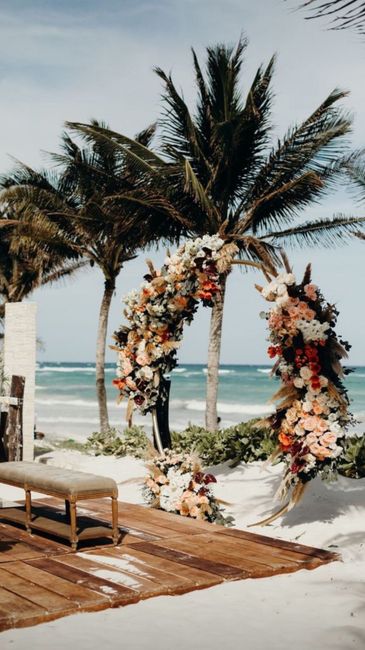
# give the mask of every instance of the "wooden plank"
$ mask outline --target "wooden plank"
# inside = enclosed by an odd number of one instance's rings
[[[189,534],[194,535],[200,532],[199,527],[196,527],[196,522],[190,518],[182,517],[156,509],[123,502],[118,502],[119,510],[119,520],[122,525],[130,525],[130,521],[137,525],[143,525],[143,530],[147,530],[146,526],[158,526],[159,533],[162,538],[167,536],[167,533]],[[101,500],[97,502],[98,513],[107,515],[107,507],[106,500]],[[165,514],[169,517],[161,517],[160,514]]]
[[[139,541],[155,541],[161,538],[161,536],[143,531],[142,529],[132,525],[130,526],[123,525],[119,526],[121,536],[120,543],[127,544],[131,542],[135,543]],[[59,505],[61,500],[50,497],[49,498],[33,500],[33,505],[47,507],[49,516],[55,518],[59,517],[62,519],[64,516],[64,507]],[[99,518],[102,525],[103,525],[105,521],[109,522],[111,517],[100,517],[97,508],[89,509],[79,505],[79,501],[77,505],[78,518],[78,522],[82,522],[82,518],[86,516],[93,519],[95,526]],[[85,502],[89,504],[94,501],[95,500],[89,500]],[[50,502],[52,507],[49,507]]]
[[[163,570],[150,563],[148,555],[145,559],[138,558],[130,553],[127,548],[122,549],[120,554],[117,547],[112,549],[99,549],[95,551],[89,551],[87,554],[90,559],[96,559],[102,564],[108,567],[113,567],[139,579],[145,579],[162,586],[166,588],[168,593],[176,594],[185,592],[190,590],[195,587],[192,582],[183,576],[169,572],[166,568]]]
[[[218,549],[213,545],[201,540],[197,537],[194,538],[194,546],[190,545],[187,539],[182,537],[169,540],[161,540],[155,544],[157,545],[176,552],[190,553],[195,557],[197,561],[210,561],[224,566],[233,571],[241,571],[241,575],[238,574],[238,578],[255,577],[262,577],[275,574],[275,569],[271,566],[262,562],[258,562],[255,558],[250,557],[240,558],[235,557],[219,548]],[[279,567],[283,566],[281,562]]]
[[[278,546],[263,545],[250,539],[243,539],[232,536],[224,536],[224,544],[227,549],[231,547],[232,543],[236,548],[239,548],[241,553],[245,554],[246,552],[253,553],[258,556],[265,557],[277,558],[283,561],[293,563],[298,565],[298,569],[304,568],[311,569],[316,567],[322,564],[322,560],[314,555],[308,555],[300,553],[299,550],[288,550]],[[215,535],[216,540],[220,538],[222,539],[221,536]]]
[[[139,512],[144,513],[144,516],[152,520],[158,520],[161,525],[177,530],[179,529],[188,534],[192,530],[200,532],[214,532],[222,529],[222,526],[205,521],[179,515],[162,510],[142,505],[138,505],[124,502],[120,502],[121,511],[125,510],[126,512],[135,513]]]
[[[340,558],[339,554],[322,549],[305,545],[298,544],[294,542],[290,542],[283,540],[241,530],[234,528],[220,528],[217,532],[220,534],[247,540],[254,541],[265,546],[270,546],[287,550],[311,557],[318,557],[324,562],[329,562],[338,560]]]
[[[233,566],[253,571],[253,576],[269,575],[279,572],[288,572],[295,571],[301,568],[314,567],[314,559],[305,558],[306,561],[300,561],[299,556],[294,560],[292,557],[284,558],[271,552],[271,548],[267,547],[263,548],[248,542],[238,541],[232,538],[222,538],[216,535],[210,535],[204,534],[194,538],[194,550],[199,556],[212,558],[218,560],[224,561]],[[188,547],[185,538],[180,538],[176,540],[169,540],[169,545],[180,550],[184,550]]]
[[[123,502],[118,502],[118,521],[120,526],[125,530],[141,534],[146,533],[152,535],[152,539],[144,541],[152,541],[157,539],[175,535],[184,532],[188,534],[199,534],[200,530],[195,527],[195,521],[192,524],[186,523],[186,518],[176,517],[171,521],[159,521],[159,511],[141,506],[128,507],[132,504],[126,504]],[[99,499],[97,500],[80,500],[77,504],[79,513],[84,513],[89,516],[95,516],[103,521],[110,522],[111,514],[111,507],[110,500],[106,499]],[[53,498],[47,498],[45,499],[38,499],[33,503],[48,505],[49,501],[53,506],[57,506],[61,514],[60,506],[60,502]]]
[[[2,629],[6,629],[15,626],[20,627],[32,624],[46,620],[45,615],[44,608],[34,604],[27,600],[0,587],[0,609],[2,620]]]
[[[26,562],[14,562],[4,565],[3,569],[11,574],[23,577],[30,581],[66,598],[74,604],[75,609],[81,608],[88,611],[94,611],[101,609],[109,604],[109,600],[105,596],[87,588],[50,573],[38,567],[30,565]]]
[[[57,561],[67,566],[81,570],[92,578],[98,578],[105,584],[106,582],[114,587],[119,586],[127,589],[130,596],[131,601],[158,595],[166,595],[172,592],[166,583],[157,582],[153,576],[147,576],[146,572],[142,575],[142,571],[138,572],[127,571],[123,566],[127,562],[119,561],[120,567],[114,565],[118,564],[118,558],[114,558],[114,564],[109,564],[106,557],[99,552],[96,552],[92,555],[84,553],[66,556],[57,558]]]
[[[42,552],[28,544],[11,539],[6,539],[2,538],[0,541],[0,564],[17,560],[23,560],[28,559],[39,558],[43,556]]]
[[[58,555],[57,559],[50,559],[32,560],[27,563],[44,570],[54,575],[83,586],[107,597],[113,605],[125,604],[131,602],[137,602],[139,599],[139,595],[131,589],[122,585],[119,585],[108,580],[96,577],[78,568],[72,567],[58,561]]]
[[[105,550],[104,552],[114,556],[122,557],[126,555],[128,559],[132,557],[140,561],[145,565],[147,564],[149,568],[162,570],[162,571],[185,581],[195,589],[199,589],[221,583],[223,580],[215,575],[202,570],[196,569],[186,565],[176,563],[167,559],[141,551],[139,545],[134,547],[119,547],[109,550]]]
[[[33,582],[29,581],[24,577],[10,573],[0,568],[0,583],[2,587],[14,594],[30,602],[43,608],[47,614],[56,612],[71,613],[76,608],[71,602],[64,597],[49,590]]]
[[[32,548],[46,554],[53,554],[69,552],[68,548],[52,539],[31,535],[23,529],[7,524],[0,524],[0,539],[2,539],[4,534],[7,540],[23,541]]]
[[[54,509],[35,508],[32,509],[31,524],[32,530],[36,530],[69,540],[70,540],[71,531],[70,524],[56,518]],[[79,540],[96,539],[107,538],[112,536],[112,529],[103,525],[96,520],[89,517],[87,518],[80,516],[77,521],[77,533]],[[21,508],[7,508],[0,513],[2,518],[9,521],[25,525],[26,517],[25,511]]]
[[[190,552],[177,551],[167,547],[168,539],[164,542],[144,543],[139,543],[138,548],[149,554],[158,556],[172,561],[176,563],[185,565],[211,573],[225,579],[229,579],[233,580],[241,578],[249,577],[250,574],[246,571],[228,565],[219,561],[218,562],[195,555],[195,548],[193,544],[191,545]],[[196,538],[194,536],[194,545]]]

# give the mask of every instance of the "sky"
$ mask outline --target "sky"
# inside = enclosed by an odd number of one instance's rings
[[[64,121],[89,121],[92,117],[105,121],[115,130],[132,136],[157,118],[160,110],[161,83],[153,71],[153,65],[172,72],[178,87],[183,89],[186,100],[192,105],[194,94],[190,46],[194,47],[203,61],[205,47],[218,42],[236,43],[242,32],[249,40],[241,86],[247,89],[258,66],[276,52],[278,56],[274,80],[275,98],[273,110],[276,137],[283,135],[287,128],[302,120],[336,87],[350,90],[350,95],[342,105],[354,115],[354,128],[348,144],[357,148],[365,145],[365,86],[363,82],[365,43],[353,32],[329,32],[322,22],[305,21],[303,12],[294,11],[296,0],[153,0],[0,0],[0,172],[10,171],[12,164],[11,156],[37,168],[46,164],[46,151],[56,151]],[[103,286],[102,274],[95,268],[83,272],[66,282],[36,291],[30,299],[38,303],[38,334],[44,345],[44,351],[39,353],[39,360],[70,361],[90,361],[94,359],[98,312]],[[326,298],[340,309],[338,331],[353,344],[350,359],[352,364],[365,365],[364,325],[364,242],[355,240],[349,246],[335,249],[296,249],[288,252],[298,278],[310,260],[313,265],[313,281],[319,284]],[[222,348],[222,363],[267,363],[265,323],[258,316],[266,305],[253,286],[262,279],[252,272],[245,273],[235,270],[229,278]],[[122,296],[141,283],[147,257],[153,258],[157,266],[163,263],[164,250],[145,252],[126,265],[119,278],[110,316],[109,339],[122,320]],[[183,363],[205,363],[208,342],[209,309],[200,308],[192,326],[187,329],[179,357]],[[303,212],[303,219],[331,216],[338,213],[365,214],[353,195],[344,188]],[[114,361],[114,354],[109,350],[108,361]]]

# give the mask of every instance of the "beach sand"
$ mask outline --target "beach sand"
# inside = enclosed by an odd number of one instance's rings
[[[293,574],[230,583],[176,597],[159,597],[122,608],[87,614],[79,614],[30,628],[5,631],[0,636],[0,650],[30,648],[63,650],[71,644],[79,650],[107,649],[151,650],[216,650],[223,647],[227,650],[242,648],[246,650],[330,650],[365,649],[365,546],[364,542],[365,516],[365,480],[352,480],[341,477],[337,482],[326,484],[317,479],[310,485],[301,503],[284,518],[267,527],[250,530],[275,537],[341,552],[343,560],[309,571],[304,570]],[[215,494],[231,504],[227,509],[234,515],[236,526],[242,528],[267,515],[278,505],[273,502],[273,496],[282,470],[280,466],[264,468],[262,462],[246,465],[242,464],[233,470],[224,465],[213,468],[218,480]],[[120,500],[142,503],[139,483],[132,480],[144,476],[144,463],[135,459],[87,456],[79,452],[58,450],[47,455],[47,463],[112,476],[119,484]],[[0,499],[23,498],[22,491],[0,484]]]

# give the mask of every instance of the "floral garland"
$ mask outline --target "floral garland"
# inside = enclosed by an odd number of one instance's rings
[[[177,364],[176,353],[182,339],[184,324],[191,322],[200,300],[207,306],[212,306],[215,296],[219,293],[221,277],[229,271],[233,257],[238,249],[234,244],[226,244],[218,235],[206,236],[189,241],[179,248],[175,255],[168,255],[160,272],[156,271],[148,261],[149,272],[144,279],[139,291],[134,290],[129,293],[124,300],[126,308],[123,312],[129,324],[121,327],[114,335],[117,345],[111,346],[118,351],[117,378],[112,382],[120,391],[120,399],[129,398],[129,412],[136,407],[144,414],[150,412],[155,406],[160,394],[161,377],[172,370]]]
[[[230,526],[234,520],[231,516],[225,517],[213,493],[212,484],[217,482],[214,475],[204,473],[199,459],[193,455],[185,454],[179,454],[167,449],[162,455],[157,456],[147,465],[148,471],[143,488],[143,495],[146,502],[156,508],[184,516],[216,523],[226,526]]]
[[[257,286],[263,297],[274,304],[270,311],[262,315],[267,319],[270,332],[268,353],[271,358],[278,357],[271,373],[281,378],[282,386],[272,400],[282,399],[274,414],[266,421],[277,435],[278,447],[274,455],[285,462],[286,470],[279,491],[282,497],[292,488],[292,495],[288,509],[294,505],[300,497],[305,484],[319,474],[323,475],[336,468],[336,463],[343,450],[341,443],[345,431],[353,419],[348,411],[349,399],[341,378],[350,371],[342,368],[340,361],[351,347],[347,342],[339,341],[334,329],[338,314],[335,307],[325,302],[317,286],[311,283],[311,266],[307,267],[302,283],[298,284],[288,265],[287,272],[272,278],[268,274],[269,284],[263,288]]]

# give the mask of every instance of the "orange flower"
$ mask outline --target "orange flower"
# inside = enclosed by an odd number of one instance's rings
[[[120,378],[115,378],[117,379],[113,379],[112,384],[118,388],[118,390],[122,390],[125,386],[126,384],[125,380]]]
[[[283,447],[289,447],[292,445],[293,439],[291,436],[287,435],[283,432],[280,432],[278,437]]]

